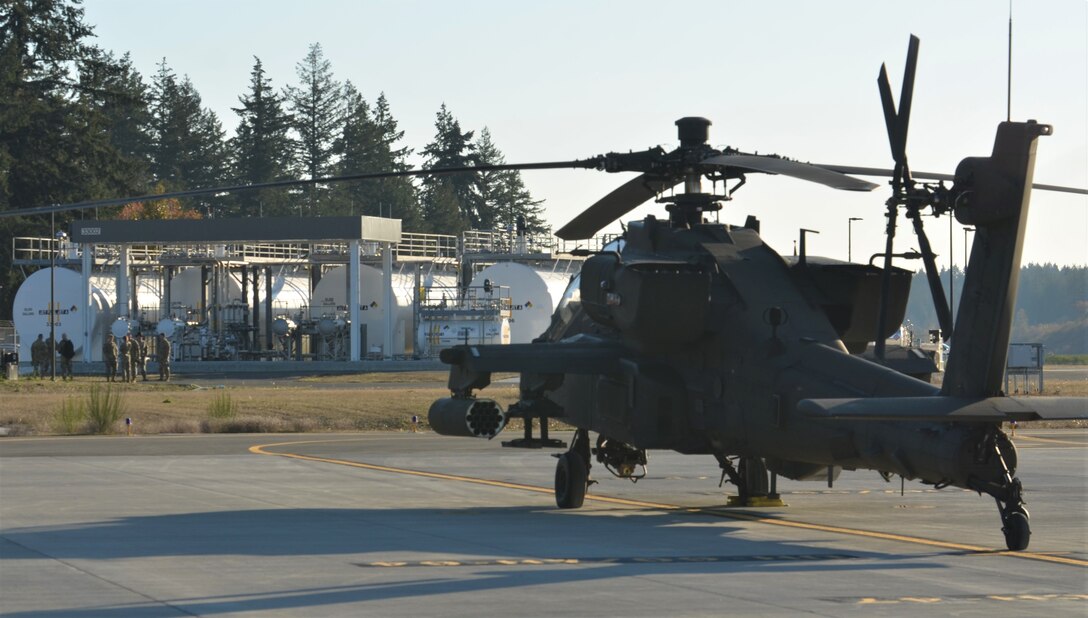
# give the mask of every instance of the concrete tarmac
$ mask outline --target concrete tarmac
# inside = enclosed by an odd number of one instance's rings
[[[714,458],[652,452],[648,477],[636,484],[610,477],[598,464],[592,471],[597,483],[582,510],[557,510],[551,491],[555,463],[548,452],[506,449],[493,442],[415,434],[245,435],[0,439],[0,615],[16,617],[301,616],[540,616],[873,615],[1086,615],[1088,608],[1087,433],[1079,429],[1020,432],[1016,439],[1033,531],[1029,552],[1006,553],[993,499],[956,489],[935,490],[915,483],[886,483],[872,472],[847,472],[833,485],[778,481],[787,508],[726,509]]]

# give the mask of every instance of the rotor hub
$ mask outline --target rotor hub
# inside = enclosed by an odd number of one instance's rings
[[[678,128],[678,135],[682,148],[695,148],[703,146],[708,142],[709,132],[709,126],[713,123],[709,120],[702,117],[685,117],[676,121],[675,124]]]

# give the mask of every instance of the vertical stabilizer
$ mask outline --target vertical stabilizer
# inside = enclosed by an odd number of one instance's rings
[[[975,226],[976,230],[953,336],[951,353],[944,379],[942,395],[986,397],[1000,394],[1010,337],[1033,174],[1037,136],[1051,134],[1051,126],[1028,122],[1002,122],[998,128],[992,156],[963,159],[957,168],[953,190],[956,217],[962,224]]]

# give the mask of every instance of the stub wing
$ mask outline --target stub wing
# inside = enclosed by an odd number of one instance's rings
[[[808,399],[798,402],[797,409],[810,417],[846,420],[955,422],[997,423],[1015,421],[1088,419],[1088,398],[1078,397],[1004,397],[970,398],[932,396],[922,397],[824,399]]]
[[[439,358],[442,362],[473,372],[503,372],[566,373],[608,373],[617,371],[617,364],[626,351],[619,343],[585,337],[577,337],[554,343],[547,342],[524,344],[496,345],[460,345],[442,351]]]

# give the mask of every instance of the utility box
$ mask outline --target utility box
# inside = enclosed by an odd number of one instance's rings
[[[1043,373],[1044,359],[1044,346],[1040,343],[1012,343],[1009,347],[1007,359],[1005,382],[1005,393],[1020,392],[1020,386],[1022,382],[1026,393],[1029,379],[1037,380],[1038,393],[1042,392],[1044,385]],[[1010,391],[1010,382],[1015,390]]]
[[[1014,343],[1010,345],[1007,366],[1010,369],[1022,370],[1029,369],[1034,369],[1041,370],[1043,365],[1043,344],[1026,344]]]
[[[19,373],[19,345],[18,334],[11,321],[0,321],[0,367],[2,367],[2,375],[8,380],[14,380],[18,379]]]

